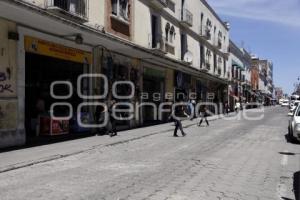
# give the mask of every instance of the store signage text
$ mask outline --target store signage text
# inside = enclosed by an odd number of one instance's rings
[[[78,49],[68,47],[55,43],[28,36],[25,36],[25,51],[41,55],[57,58],[59,59],[71,61],[86,64],[91,64],[92,62],[92,53],[88,52]]]

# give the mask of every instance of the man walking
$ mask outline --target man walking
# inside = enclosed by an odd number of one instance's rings
[[[109,118],[110,128],[109,130],[108,128],[108,130],[110,137],[117,136],[116,120],[114,116],[113,115],[113,110],[116,103],[116,102],[117,101],[113,100],[112,99],[111,104],[108,109]]]
[[[173,105],[172,110],[172,112],[170,116],[170,119],[174,119],[173,120],[175,124],[175,128],[173,136],[176,137],[178,137],[177,132],[179,128],[181,132],[183,137],[187,135],[186,134],[183,130],[183,129],[180,117],[188,117],[188,114],[187,114],[183,105],[177,105],[176,107],[175,105],[175,109]]]
[[[116,120],[114,116],[113,115],[113,108],[117,101],[113,100],[109,103],[111,104],[107,107],[98,106],[96,109],[96,113],[95,114],[97,123],[102,122],[104,122],[103,121],[105,117],[104,117],[107,112],[108,116],[108,122],[104,128],[98,130],[98,135],[100,135],[102,131],[101,131],[102,129],[105,134],[109,134],[111,136],[109,137],[117,136]]]
[[[207,109],[205,105],[203,105],[202,107],[201,105],[200,111],[200,115],[201,119],[198,125],[198,126],[202,126],[201,125],[204,119],[206,122],[207,126],[209,126],[209,121],[208,123],[207,117],[208,113],[207,115]]]

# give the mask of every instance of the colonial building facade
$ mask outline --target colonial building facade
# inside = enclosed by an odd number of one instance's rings
[[[273,64],[271,61],[263,59],[259,59],[258,57],[253,57],[252,59],[251,74],[251,86],[253,90],[256,94],[256,101],[257,101],[265,105],[271,105],[274,98],[273,97],[274,90],[273,75]]]
[[[90,130],[80,126],[76,116],[80,116],[82,121],[89,122],[94,121],[95,105],[100,102],[107,102],[114,98],[111,89],[116,81],[130,81],[134,83],[134,96],[128,95],[131,89],[124,86],[117,90],[120,96],[129,96],[120,100],[122,102],[136,104],[144,103],[151,105],[133,108],[140,116],[129,120],[117,122],[119,128],[131,128],[166,121],[167,116],[157,117],[151,106],[159,104],[166,101],[186,101],[191,98],[197,101],[207,101],[224,104],[228,100],[228,84],[231,77],[232,65],[229,55],[229,24],[222,21],[205,0],[192,1],[182,0],[46,0],[2,0],[0,4],[0,58],[1,80],[0,106],[1,110],[0,127],[0,148],[24,144],[32,139],[63,134],[73,134]],[[103,81],[98,77],[83,77],[79,83],[77,78],[84,74],[104,74],[108,80],[108,94],[103,98],[93,98],[97,95],[101,96],[105,90]],[[54,103],[58,103],[58,115],[67,115],[72,112],[71,120],[52,120],[49,112]],[[51,91],[55,93],[56,98],[50,95]],[[236,66],[243,65],[243,60]],[[64,104],[69,103],[72,109]]]

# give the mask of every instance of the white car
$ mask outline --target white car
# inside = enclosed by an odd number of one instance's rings
[[[295,140],[300,141],[300,106],[299,104],[297,108],[296,108],[294,113],[289,113],[289,117],[290,115],[291,117],[289,121],[289,125],[288,129],[289,131],[289,135],[292,140]]]
[[[284,100],[281,105],[283,107],[289,107],[289,100]]]
[[[279,105],[283,105],[282,104],[284,100],[285,99],[279,99]]]
[[[300,103],[300,101],[296,100],[298,101],[294,101],[293,104],[291,104],[290,108],[290,112],[293,113],[296,109]]]

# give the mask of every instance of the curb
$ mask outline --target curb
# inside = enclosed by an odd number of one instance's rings
[[[0,173],[3,173],[31,166],[38,164],[47,162],[71,156],[76,155],[90,151],[100,147],[107,147],[114,146],[138,140],[155,135],[161,134],[162,133],[166,133],[174,130],[174,128],[169,128],[167,129],[162,131],[158,131],[143,135],[144,136],[135,137],[128,139],[120,140],[122,141],[113,142],[106,144],[102,144],[96,145],[86,149],[67,154],[58,155],[54,155],[49,157],[47,157],[34,161],[30,161],[23,163],[19,163],[6,167],[0,168]],[[183,128],[188,128],[197,124],[197,122],[193,123],[183,126]],[[208,119],[208,121],[214,121],[224,118],[220,116],[213,119]],[[173,123],[169,123],[170,125]]]

